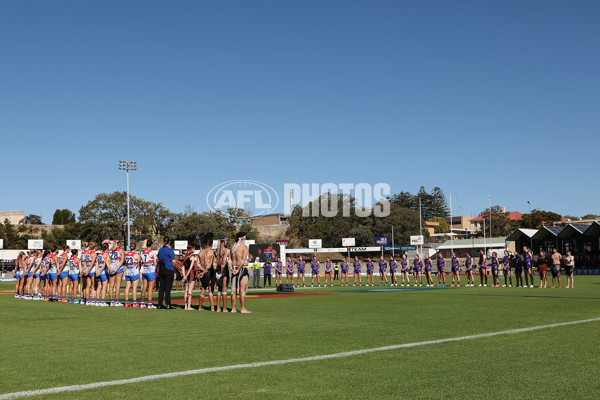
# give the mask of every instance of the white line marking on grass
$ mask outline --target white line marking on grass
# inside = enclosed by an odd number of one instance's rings
[[[444,343],[484,338],[503,335],[515,334],[551,328],[594,322],[600,321],[600,317],[588,319],[509,330],[449,338],[402,344],[366,349],[308,357],[260,362],[207,368],[151,375],[119,380],[108,381],[43,389],[2,394],[0,396],[0,400],[7,399],[14,399],[24,397],[85,390],[109,386],[121,385],[189,375],[193,375],[247,368],[255,368],[269,366],[349,357],[377,352]]]

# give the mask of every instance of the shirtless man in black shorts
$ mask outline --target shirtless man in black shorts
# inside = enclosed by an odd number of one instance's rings
[[[215,311],[214,304],[214,293],[213,295],[214,283],[216,280],[216,271],[215,269],[217,262],[214,251],[212,249],[213,240],[212,235],[208,235],[209,237],[205,240],[204,247],[201,251],[198,256],[199,271],[198,275],[201,286],[201,290],[199,300],[199,311],[203,310],[202,306],[204,297],[207,289],[209,290],[209,299],[211,311]]]
[[[245,243],[245,233],[240,232],[236,235],[237,241],[231,251],[231,259],[232,265],[231,269],[232,283],[232,312],[237,312],[236,307],[236,299],[238,292],[240,296],[241,308],[241,313],[252,313],[246,309],[246,294],[248,287],[249,272],[248,271],[248,247]]]
[[[227,238],[221,236],[219,246],[216,251],[217,263],[216,285],[217,287],[217,306],[216,311],[221,313],[221,303],[223,312],[228,312],[227,305],[227,289],[230,277],[231,260],[230,251],[227,247]]]

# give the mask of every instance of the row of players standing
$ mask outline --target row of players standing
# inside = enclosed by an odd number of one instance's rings
[[[540,287],[547,287],[546,274],[549,264],[553,277],[553,288],[556,280],[561,288],[560,264],[564,264],[568,279],[567,286],[573,285],[574,258],[569,251],[564,259],[554,248],[550,257],[542,250],[534,263],[533,253],[525,245],[522,254],[504,251],[504,257],[500,260],[496,252],[492,253],[490,265],[483,249],[479,251],[479,259],[476,267],[469,251],[462,265],[466,273],[468,286],[475,286],[475,268],[479,268],[480,286],[488,286],[488,274],[492,274],[492,287],[500,287],[499,270],[503,271],[505,287],[513,287],[512,270],[515,275],[515,286],[523,287],[523,273],[525,277],[525,286],[534,287],[533,265],[537,263],[540,279]],[[426,279],[426,286],[435,286],[432,272],[434,268],[432,259],[427,255],[422,259],[416,253],[411,266],[405,253],[398,262],[391,256],[387,262],[382,255],[378,261],[380,280],[380,286],[398,286],[398,271],[401,277],[401,286],[410,286],[410,274],[414,279],[414,286],[423,286],[423,275]],[[341,260],[341,286],[349,286],[348,276],[352,275],[354,279],[353,286],[362,286],[362,263],[357,255],[353,261],[353,274],[349,273],[350,265],[345,256]],[[296,263],[288,256],[286,266],[286,283],[294,284],[294,269],[296,273],[296,287],[300,287],[300,278],[302,278],[302,286],[306,288],[305,277],[306,262],[301,255]],[[452,251],[450,261],[451,285],[461,287],[461,263],[456,253]],[[441,251],[437,258],[438,286],[446,286],[446,259]],[[311,288],[316,284],[320,288],[320,264],[315,256],[310,263],[312,270]],[[333,276],[336,268],[328,257],[325,263],[325,288],[328,283],[333,287]],[[374,286],[374,262],[369,256],[366,262],[366,286]],[[275,263],[275,271],[276,285],[282,283],[283,264],[278,256]],[[267,261],[264,266],[266,276],[271,274],[271,262]],[[389,282],[387,270],[389,265]]]

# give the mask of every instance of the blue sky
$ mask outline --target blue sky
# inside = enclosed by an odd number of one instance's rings
[[[204,199],[211,187],[228,180],[249,179],[265,182],[281,192],[284,183],[389,182],[393,193],[437,186],[453,196],[454,214],[477,215],[489,202],[526,213],[529,199],[533,207],[573,215],[599,212],[597,176],[600,118],[600,2],[594,1],[419,1],[271,1],[5,1],[0,4],[1,69],[0,80],[0,134],[2,146],[2,195],[0,210],[19,210],[42,215],[48,224],[56,208],[78,209],[98,193],[125,189],[125,175],[117,169],[119,159],[137,160],[139,169],[131,175],[131,193],[180,213],[188,203],[198,211],[208,210]]]

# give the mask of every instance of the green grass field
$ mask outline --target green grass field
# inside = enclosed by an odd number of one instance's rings
[[[0,315],[2,338],[0,349],[0,395],[14,392],[114,380],[210,367],[296,358],[552,324],[600,317],[600,276],[577,276],[576,289],[450,287],[403,291],[378,287],[305,289],[307,293],[329,292],[333,295],[254,299],[249,300],[250,315],[174,310],[153,310],[91,307],[15,299],[12,294],[0,294]],[[68,399],[109,398],[146,399],[229,398],[272,399],[295,398],[342,399],[372,398],[579,399],[596,399],[600,397],[600,321],[513,334],[391,350],[341,358],[206,373],[34,397]],[[2,282],[0,289],[12,289],[15,284]]]

